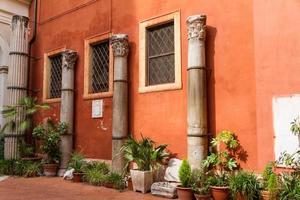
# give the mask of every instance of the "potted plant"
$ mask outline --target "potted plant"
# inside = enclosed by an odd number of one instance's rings
[[[84,156],[81,154],[77,152],[74,152],[71,156],[70,160],[68,164],[68,168],[70,168],[74,169],[73,176],[73,181],[76,182],[81,182],[82,180],[83,173],[83,169],[85,166]]]
[[[89,183],[93,185],[98,185],[96,186],[104,185],[106,178],[106,177],[109,172],[109,166],[104,162],[93,162],[86,165],[83,170],[83,179]]]
[[[187,160],[183,160],[181,165],[179,169],[179,174],[180,184],[181,185],[177,186],[177,190],[178,198],[181,200],[192,200],[193,198],[192,183],[192,173],[190,165]]]
[[[279,199],[282,200],[299,200],[300,198],[300,174],[298,173],[290,173],[286,172],[282,174],[281,181],[281,187],[279,193]]]
[[[206,171],[202,168],[203,169],[197,169],[192,172],[192,177],[193,181],[192,189],[194,193],[195,198],[198,200],[210,200],[211,198],[209,185],[207,179],[208,179],[208,175]]]
[[[210,186],[213,198],[217,200],[227,199],[229,197],[230,193],[228,182],[229,173],[236,169],[238,166],[237,162],[235,158],[236,152],[240,145],[233,132],[229,131],[222,131],[218,136],[212,139],[211,144],[216,151],[210,154],[203,162],[203,166],[214,171],[214,175],[210,177]],[[221,151],[221,145],[224,145],[225,149]]]
[[[121,152],[123,152],[126,163],[125,168],[126,170],[133,161],[137,165],[137,169],[131,169],[130,174],[132,181],[134,191],[141,191],[143,194],[149,191],[153,182],[153,169],[167,158],[170,156],[165,150],[168,145],[161,145],[155,146],[155,143],[151,139],[142,137],[141,141],[136,140],[131,137],[127,139],[121,149]]]
[[[246,199],[249,200],[255,200],[259,199],[260,195],[260,186],[256,176],[252,173],[251,173],[244,171],[239,171],[235,174],[232,174],[229,179],[229,184],[231,192],[233,199],[242,200]]]
[[[104,185],[109,188],[113,188],[117,189],[122,190],[125,188],[125,181],[122,175],[118,173],[114,172],[110,172],[110,173],[106,175],[105,181]]]
[[[41,152],[45,154],[46,156],[43,160],[43,167],[45,176],[56,176],[60,155],[59,142],[60,144],[60,135],[58,131],[51,126],[47,126],[37,125],[33,130],[33,136],[39,140],[41,141],[41,147],[40,145]]]
[[[24,171],[24,176],[27,177],[34,177],[38,176],[39,171],[40,173],[41,168],[40,163],[36,162],[27,161],[26,165],[24,161],[25,168]]]
[[[273,162],[269,162],[265,167],[265,168],[262,175],[262,182],[261,186],[262,192],[262,199],[265,200],[272,200],[277,198],[278,192],[278,178],[276,174],[273,169],[274,169],[274,164]]]

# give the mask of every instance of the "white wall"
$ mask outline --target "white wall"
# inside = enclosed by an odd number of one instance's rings
[[[292,134],[290,130],[291,122],[298,116],[300,116],[300,94],[293,95],[281,97],[273,97],[273,123],[275,135],[275,158],[277,161],[282,151],[286,151],[291,154],[295,152],[299,148],[299,144],[298,137]]]

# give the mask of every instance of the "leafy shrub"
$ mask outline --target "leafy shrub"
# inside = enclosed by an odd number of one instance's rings
[[[92,163],[88,163],[83,169],[84,173],[86,170],[90,170],[93,169],[100,172],[105,175],[106,173],[107,175],[110,171],[109,165],[107,163],[103,162],[90,162]]]
[[[85,169],[83,169],[85,165],[86,164],[84,160],[84,156],[81,154],[76,152],[74,153],[73,153],[70,160],[68,164],[68,168],[73,168],[75,173],[83,173],[81,172]]]
[[[299,200],[300,198],[300,177],[298,174],[294,173],[291,174],[287,173],[283,173],[281,181],[281,188],[279,194],[279,199],[282,200]]]
[[[183,160],[181,165],[179,169],[179,177],[181,184],[182,187],[186,187],[186,188],[191,186],[192,174],[190,165],[187,160]]]
[[[240,171],[236,173],[238,174],[231,175],[229,179],[229,184],[233,198],[236,199],[237,199],[237,195],[239,194],[243,195],[244,198],[248,200],[254,200],[259,199],[260,195],[260,188],[259,183],[256,176],[252,173],[251,173],[244,171]]]
[[[84,180],[93,185],[95,185],[99,186],[104,184],[106,179],[106,175],[104,174],[100,171],[95,168],[93,168],[85,170],[84,177],[83,175]]]
[[[40,172],[40,163],[36,163],[31,161],[13,160],[0,160],[0,174],[4,175],[21,176],[32,176],[39,172]]]
[[[204,169],[197,169],[192,172],[192,184],[193,182],[192,189],[193,191],[198,194],[203,195],[209,194],[209,184],[207,180],[208,179],[208,175],[207,172],[204,171]]]
[[[122,175],[118,173],[114,172],[110,172],[112,173],[107,174],[105,179],[105,183],[108,184],[112,184],[114,188],[121,190],[125,189],[126,186],[125,181]]]
[[[228,186],[228,174],[224,174],[224,173],[222,174],[214,174],[208,177],[207,180],[208,185],[212,186],[216,186],[221,187]]]

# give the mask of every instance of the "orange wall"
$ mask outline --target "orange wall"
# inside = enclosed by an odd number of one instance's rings
[[[299,94],[300,90],[300,81],[299,77],[300,71],[300,28],[297,23],[300,21],[300,2],[297,0],[291,0],[287,1],[279,0],[266,1],[254,0],[254,16],[255,57],[257,102],[256,106],[257,110],[257,135],[258,157],[258,166],[261,170],[266,162],[274,159],[274,132],[273,125],[272,98],[276,96],[283,96],[293,94]]]
[[[182,158],[186,157],[186,131],[187,127],[186,114],[187,79],[186,75],[187,63],[187,29],[185,21],[188,16],[203,13],[207,15],[207,66],[212,70],[208,78],[209,86],[209,131],[213,134],[224,129],[235,131],[248,154],[248,160],[243,167],[257,169],[257,137],[256,126],[257,122],[256,105],[256,77],[254,53],[254,37],[253,4],[252,0],[224,0],[112,0],[112,8],[110,0],[55,0],[54,4],[52,0],[45,0],[40,4],[38,36],[34,46],[34,57],[39,58],[34,64],[32,84],[32,89],[42,89],[43,60],[42,55],[47,51],[64,46],[79,52],[79,58],[76,68],[76,84],[75,143],[76,149],[82,149],[87,156],[105,159],[111,159],[111,117],[112,103],[111,98],[105,98],[104,125],[109,128],[106,132],[99,128],[100,120],[91,119],[91,101],[83,100],[83,58],[84,38],[109,31],[113,33],[125,33],[129,35],[130,45],[129,64],[130,80],[129,84],[130,98],[130,132],[139,137],[140,133],[151,138],[157,142],[169,144],[170,150]],[[139,71],[138,60],[139,53],[138,28],[139,22],[156,16],[158,16],[179,10],[181,14],[181,36],[182,80],[183,88],[179,90],[138,94],[138,75]]]

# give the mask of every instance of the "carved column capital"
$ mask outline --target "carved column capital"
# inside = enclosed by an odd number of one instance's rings
[[[206,34],[206,15],[195,15],[193,16],[189,16],[187,19],[188,33],[188,37],[189,41],[191,39],[205,40]]]
[[[68,69],[73,69],[75,65],[75,63],[77,59],[77,52],[73,50],[68,50],[70,49],[66,50],[62,53],[63,60],[62,58],[62,67],[66,67]]]
[[[7,74],[8,72],[8,66],[0,66],[0,74]]]
[[[122,57],[127,56],[129,52],[129,48],[128,35],[126,34],[116,34],[111,37],[111,43],[113,51],[114,56],[117,57]]]
[[[16,15],[15,14],[12,18],[12,29],[13,31],[16,27],[18,23],[23,24],[20,26],[25,26],[23,27],[28,28],[29,18],[24,16]]]

